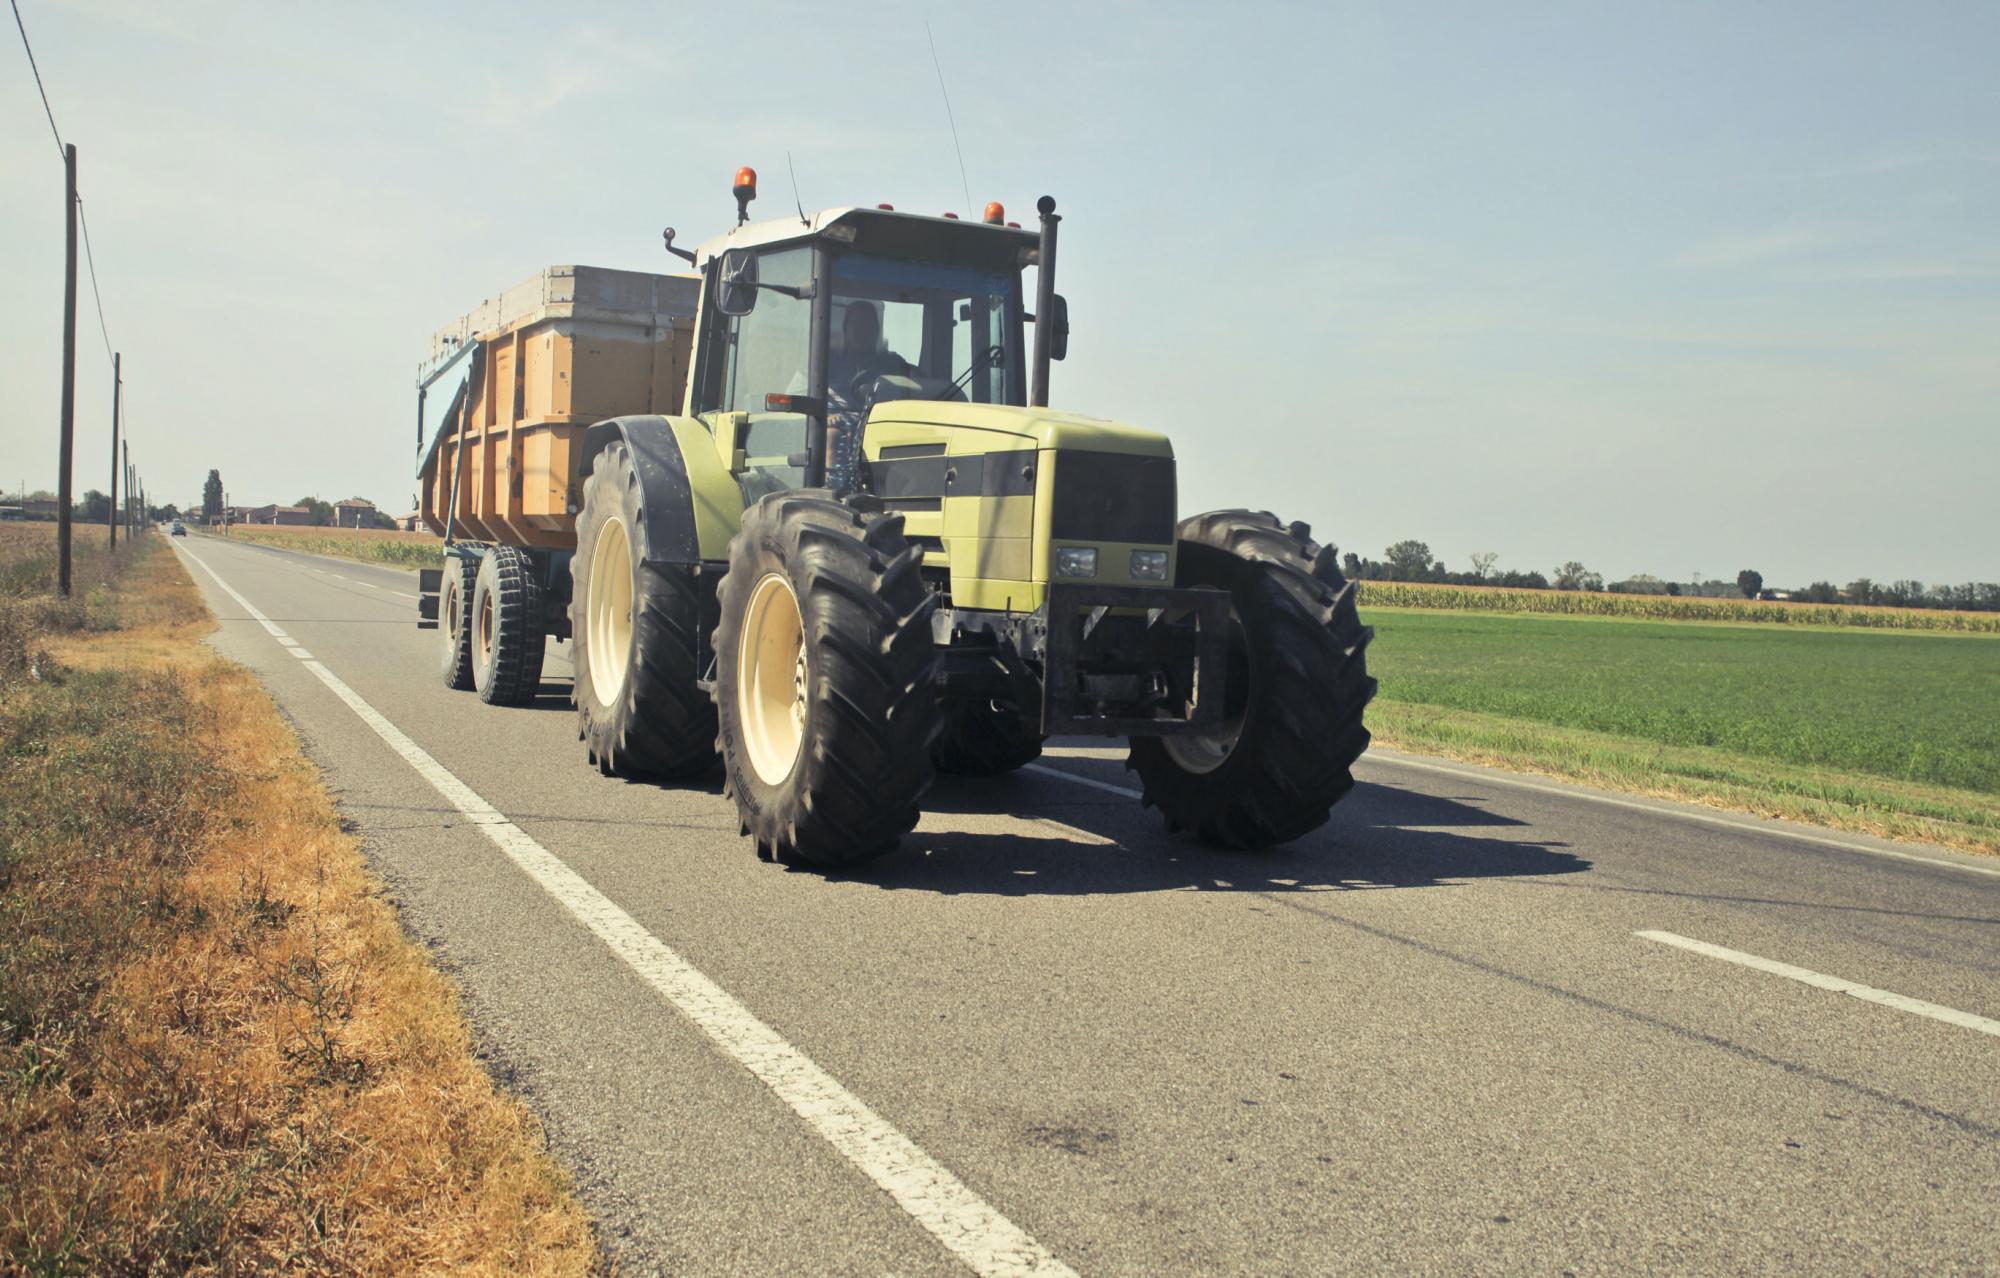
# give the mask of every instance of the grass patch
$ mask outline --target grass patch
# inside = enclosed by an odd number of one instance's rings
[[[437,567],[442,558],[443,539],[428,533],[381,530],[340,530],[328,528],[242,525],[231,527],[229,538],[293,550],[403,568]]]
[[[0,600],[22,642],[0,662],[0,1271],[46,1274],[205,1272],[582,1274],[598,1264],[590,1230],[527,1112],[495,1091],[475,1060],[449,987],[401,933],[297,742],[253,677],[198,643],[210,623],[191,584],[157,537],[146,537],[106,575],[107,611],[96,628],[45,629],[26,598]]]
[[[1703,597],[1656,596],[1364,580],[1358,584],[1361,607],[1516,613],[1820,627],[2000,634],[2000,613],[1820,604]]]
[[[1533,769],[1596,783],[1979,850],[2000,851],[2000,644],[1977,638],[1407,611],[1368,611],[1378,634],[1368,656],[1382,688],[1369,723],[1383,741],[1410,749]]]

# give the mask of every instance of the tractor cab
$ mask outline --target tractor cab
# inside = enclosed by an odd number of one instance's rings
[[[900,400],[1024,407],[1030,403],[1031,358],[1024,339],[1023,267],[1040,261],[1043,236],[1005,223],[1003,209],[994,202],[980,222],[899,212],[888,206],[834,208],[815,215],[741,225],[691,251],[667,247],[694,264],[704,283],[685,410],[742,450],[748,464],[739,472],[746,494],[825,485],[843,493],[858,486],[862,427],[877,404]],[[754,172],[738,174],[739,213],[754,195]]]

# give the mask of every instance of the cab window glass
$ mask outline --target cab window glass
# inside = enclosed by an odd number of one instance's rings
[[[760,287],[755,307],[748,315],[728,319],[719,408],[725,411],[764,412],[766,395],[807,393],[811,301]],[[804,288],[811,280],[811,250],[801,247],[762,254],[758,262],[760,282]]]

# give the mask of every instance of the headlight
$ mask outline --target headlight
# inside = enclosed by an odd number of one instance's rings
[[[1058,576],[1082,578],[1095,577],[1097,568],[1097,552],[1095,548],[1059,547],[1056,553],[1056,572]]]
[[[1130,555],[1130,576],[1135,579],[1165,581],[1167,577],[1168,552],[1163,550],[1133,550]]]

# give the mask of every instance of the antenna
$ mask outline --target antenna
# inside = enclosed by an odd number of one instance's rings
[[[966,203],[966,214],[969,219],[974,215],[973,204],[963,159],[963,154],[956,131],[955,122],[929,22],[925,20],[925,28],[945,107],[960,171]]]
[[[796,180],[796,174],[789,149],[786,154],[788,167],[794,191],[798,215],[802,225],[809,225],[809,221],[804,214]]]

